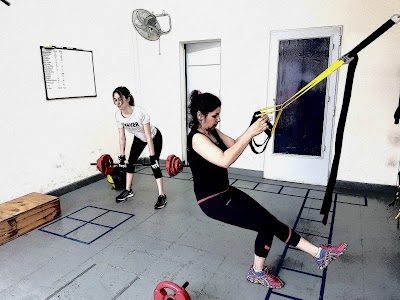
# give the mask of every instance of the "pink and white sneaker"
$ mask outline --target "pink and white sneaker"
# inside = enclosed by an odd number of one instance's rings
[[[322,248],[319,258],[313,258],[316,262],[319,269],[324,269],[334,260],[341,256],[347,248],[348,245],[345,243],[340,243],[339,245],[333,246],[329,244],[324,244],[319,246]]]
[[[262,285],[268,288],[277,289],[281,289],[284,285],[283,281],[281,281],[279,277],[274,275],[271,273],[272,269],[273,268],[268,267],[264,267],[262,271],[262,275],[257,275],[252,266],[248,272],[247,276],[247,280],[253,283],[257,283]]]

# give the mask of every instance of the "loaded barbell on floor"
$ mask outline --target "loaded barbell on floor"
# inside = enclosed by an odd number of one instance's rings
[[[185,289],[189,284],[188,282],[185,282],[182,287],[181,287],[174,283],[170,281],[164,281],[159,283],[156,287],[154,291],[154,300],[191,300],[190,296]],[[171,290],[175,293],[173,294],[167,294],[167,289]]]
[[[102,173],[106,175],[110,175],[113,171],[115,166],[120,165],[113,162],[112,157],[108,154],[104,154],[99,157],[96,163],[91,163],[91,165],[96,165],[98,170]],[[183,167],[189,167],[182,162],[180,158],[172,154],[167,157],[166,164],[166,170],[169,176],[173,177],[183,171]],[[151,166],[151,163],[137,163],[133,166]]]

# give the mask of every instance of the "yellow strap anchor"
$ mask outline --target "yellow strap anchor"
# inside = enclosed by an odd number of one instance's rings
[[[327,77],[334,72],[343,65],[350,63],[354,59],[354,55],[365,47],[393,25],[400,22],[400,14],[395,14],[395,15],[368,37],[352,50],[345,55],[340,58],[325,70],[292,96],[281,104],[260,109],[260,114],[256,115],[257,117],[279,111],[277,117],[271,130],[271,134],[273,134],[283,110],[292,103],[305,93]]]
[[[350,62],[351,60],[344,56],[337,60],[330,66],[301,89],[288,99],[281,104],[260,109],[260,114],[255,116],[263,116],[274,112],[279,111],[278,115],[274,123],[271,133],[273,134],[277,125],[279,119],[284,109],[304,94],[339,68],[346,63]]]

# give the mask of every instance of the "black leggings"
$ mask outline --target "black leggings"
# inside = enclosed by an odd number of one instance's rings
[[[148,142],[144,142],[138,138],[134,137],[130,151],[130,153],[127,165],[127,173],[134,173],[135,169],[134,165],[137,161],[144,149]],[[157,129],[157,132],[153,139],[154,148],[155,154],[155,158],[158,162],[161,153],[162,147],[162,143],[163,141],[161,132]]]
[[[199,199],[198,203],[203,212],[208,216],[214,219],[233,225],[258,232],[255,242],[255,254],[260,257],[267,257],[272,244],[273,236],[277,236],[280,240],[296,248],[300,240],[300,235],[298,234],[289,227],[278,220],[261,205],[247,194],[234,187],[230,187],[227,191],[221,193],[211,198]]]

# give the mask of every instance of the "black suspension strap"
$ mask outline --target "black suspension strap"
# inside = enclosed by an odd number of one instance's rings
[[[272,133],[272,130],[273,126],[267,119],[266,123],[267,121],[268,128],[265,130],[266,136],[265,140],[261,143],[260,144],[255,141],[254,138],[250,140],[249,144],[252,151],[256,154],[260,154],[264,152],[265,150]],[[260,111],[258,111],[254,113],[251,121],[250,126],[259,118]],[[255,148],[262,149],[258,151],[258,150]]]
[[[323,202],[320,213],[324,215],[322,223],[325,225],[327,224],[327,220],[331,205],[332,201],[332,195],[333,191],[336,181],[343,140],[345,125],[350,102],[351,95],[354,76],[359,56],[355,55],[352,60],[349,64],[346,81],[341,113],[339,119],[336,135],[335,146],[335,153],[327,186]]]
[[[399,99],[399,104],[394,114],[394,124],[399,124],[400,114],[400,96]]]
[[[260,144],[259,145],[256,141],[255,143],[254,137],[249,143],[250,147],[254,154],[260,154],[264,152],[268,143],[270,136],[267,136],[265,140]],[[261,150],[257,150],[256,147],[259,149]]]
[[[325,226],[326,225],[332,201],[332,196],[336,181],[339,163],[344,132],[347,114],[350,102],[353,82],[355,72],[358,60],[358,53],[394,25],[400,21],[400,15],[395,15],[371,34],[353,49],[345,55],[343,56],[349,63],[343,100],[342,108],[340,116],[336,135],[335,148],[335,153],[327,186],[321,209],[320,214],[324,215],[322,222]]]

